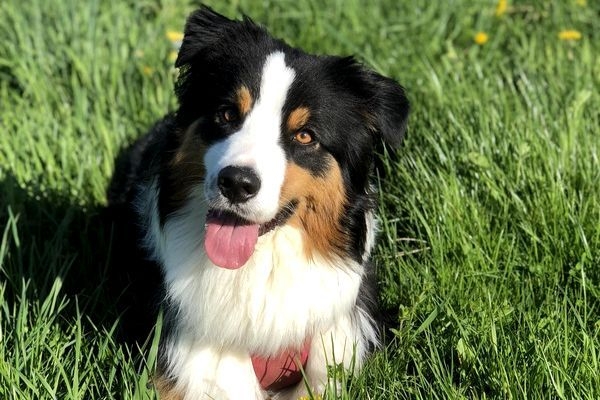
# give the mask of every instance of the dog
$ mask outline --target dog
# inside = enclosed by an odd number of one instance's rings
[[[189,16],[175,66],[180,70],[175,89],[179,109],[165,117],[133,145],[113,178],[110,198],[132,212],[136,239],[147,263],[158,265],[163,289],[158,293],[164,319],[154,383],[162,399],[294,399],[326,393],[328,382],[328,366],[342,366],[350,372],[357,372],[379,339],[374,314],[376,296],[370,278],[374,270],[369,261],[376,237],[376,194],[372,179],[378,148],[398,148],[404,136],[410,106],[403,88],[396,82],[365,67],[351,57],[308,54],[281,41],[247,17],[234,21],[204,6]],[[143,268],[130,278],[143,281],[151,271]]]

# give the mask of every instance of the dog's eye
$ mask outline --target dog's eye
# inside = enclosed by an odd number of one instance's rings
[[[239,119],[239,115],[237,109],[228,106],[222,108],[217,112],[216,117],[217,122],[221,124],[231,124],[237,122]]]
[[[306,145],[313,143],[314,139],[313,138],[313,133],[308,130],[302,130],[297,132],[294,136],[293,140],[301,144]]]

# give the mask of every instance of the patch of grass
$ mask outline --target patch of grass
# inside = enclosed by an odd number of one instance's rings
[[[511,1],[504,15],[495,16],[496,1],[411,2],[342,0],[239,1],[227,5],[214,1],[208,3],[231,17],[246,13],[290,43],[316,53],[353,54],[382,73],[395,77],[406,86],[413,106],[408,137],[397,157],[387,157],[380,204],[382,230],[375,259],[381,284],[381,300],[393,317],[393,327],[387,334],[389,345],[374,355],[364,370],[343,389],[340,398],[388,399],[393,398],[600,398],[600,58],[600,4],[590,1]],[[116,153],[175,105],[171,87],[175,74],[168,59],[172,48],[164,32],[181,29],[191,5],[171,0],[114,1],[0,1],[0,350],[0,397],[29,399],[155,398],[147,383],[156,355],[156,335],[142,352],[124,349],[112,338],[117,317],[101,282],[111,235],[97,225]],[[559,40],[559,31],[575,28],[583,37],[577,41]],[[489,39],[483,46],[473,42],[476,32],[487,32]]]

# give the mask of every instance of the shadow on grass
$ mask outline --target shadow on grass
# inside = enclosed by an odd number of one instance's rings
[[[123,207],[117,206],[110,209],[99,206],[88,208],[73,204],[73,200],[54,193],[43,193],[36,188],[23,188],[12,175],[8,175],[0,183],[0,226],[3,230],[2,245],[7,253],[0,260],[1,266],[0,275],[5,282],[4,300],[10,308],[25,301],[32,303],[45,299],[57,278],[62,284],[62,291],[69,303],[61,316],[68,322],[82,316],[98,329],[110,332],[117,323],[116,340],[122,344],[130,345],[143,343],[151,332],[156,316],[151,306],[159,275],[152,264],[133,263],[134,258],[141,256],[134,245],[133,226],[127,220]]]

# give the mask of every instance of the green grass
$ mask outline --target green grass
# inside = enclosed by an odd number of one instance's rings
[[[343,399],[600,398],[600,3],[593,1],[510,1],[507,14],[494,16],[496,1],[331,1],[324,5],[318,0],[238,1],[226,6],[215,0],[208,3],[230,16],[240,16],[240,9],[292,44],[317,53],[353,54],[383,73],[395,77],[406,86],[413,106],[408,137],[397,160],[388,160],[380,205],[382,229],[375,259],[381,283],[381,301],[394,315],[393,329],[387,333],[388,345],[372,357],[364,371],[341,390]],[[147,384],[156,355],[156,334],[142,353],[117,345],[113,333],[117,319],[102,281],[111,234],[97,228],[116,154],[175,104],[171,88],[175,74],[167,57],[172,49],[164,31],[180,30],[191,5],[173,0],[112,1],[38,0],[2,0],[0,8],[0,399],[68,399],[155,398]],[[583,39],[570,42],[557,39],[562,29],[577,29]],[[479,47],[472,39],[477,30],[487,32],[490,41]]]

